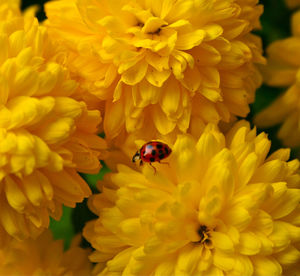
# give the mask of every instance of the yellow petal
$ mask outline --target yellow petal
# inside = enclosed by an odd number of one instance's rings
[[[189,33],[185,33],[180,35],[179,34],[176,43],[176,49],[181,50],[187,50],[191,49],[196,46],[200,44],[202,44],[201,43],[205,36],[205,31],[201,30],[197,30]]]
[[[248,96],[248,92],[244,89],[231,89],[224,88],[222,91],[224,96],[223,97],[225,102],[229,107],[229,109],[233,114],[244,117],[248,114],[250,110],[248,105],[249,101]]]
[[[169,133],[175,128],[176,124],[176,123],[167,117],[160,107],[156,107],[152,109],[152,115],[154,123],[157,129],[161,134],[165,135]]]
[[[107,267],[112,271],[119,271],[123,270],[126,265],[128,264],[129,260],[131,257],[131,255],[135,249],[134,247],[132,248],[128,248],[115,255],[111,260],[107,262]],[[99,262],[99,260],[96,261]]]
[[[225,234],[220,232],[214,231],[211,234],[213,245],[220,250],[225,253],[233,253],[234,250],[233,243],[229,237]]]
[[[270,212],[271,213],[273,218],[275,219],[279,219],[287,215],[293,211],[299,203],[300,199],[300,190],[298,189],[288,189],[284,194],[284,195],[277,199],[275,204]]]
[[[135,15],[135,16],[138,20],[138,21],[142,22],[146,22],[147,19],[153,16],[150,9],[142,9],[137,7],[137,8],[131,5],[124,5],[122,9],[122,10],[127,11]],[[115,4],[116,8],[119,9],[120,9],[120,7],[118,2],[110,2],[114,4]],[[154,3],[150,2],[150,6],[151,5]]]
[[[206,43],[202,43],[199,47],[195,47],[191,52],[195,60],[195,63],[200,66],[214,66],[220,62],[221,60],[221,55],[219,51],[214,47]]]
[[[78,118],[77,123],[77,128],[81,131],[91,134],[92,134],[96,133],[99,129],[99,124],[100,124],[102,120],[100,111],[98,110],[85,110],[85,108],[84,107],[84,112],[80,118]]]
[[[246,255],[255,255],[259,252],[261,247],[261,243],[260,241],[254,233],[250,232],[244,232],[240,234],[240,241],[239,243],[238,250],[241,254]]]
[[[137,63],[137,64],[130,68],[122,74],[122,76],[121,80],[125,83],[129,85],[134,85],[140,82],[145,76],[148,68],[148,64],[146,62],[142,61],[141,61]]]
[[[28,203],[27,199],[24,194],[21,188],[22,187],[18,187],[20,184],[10,177],[8,175],[5,179],[5,191],[8,203],[11,204],[9,205],[15,209],[15,210],[19,212],[23,212],[25,210],[24,209]]]
[[[178,164],[178,171],[182,170],[183,171],[188,171],[194,167],[196,165],[194,164],[195,158],[194,151],[195,145],[195,141],[188,136],[178,136],[178,138],[175,143],[173,147],[173,153],[177,160]]]
[[[2,226],[5,230],[8,233],[12,236],[17,236],[19,232],[17,219],[16,212],[9,207],[11,206],[1,204],[1,207],[0,218]]]
[[[151,17],[149,18],[148,18],[143,27],[142,30],[144,33],[149,34],[157,32],[161,26],[166,25],[168,23],[160,18],[156,17]]]
[[[273,250],[273,244],[271,240],[265,235],[259,232],[257,232],[256,235],[259,240],[260,240],[261,246],[260,250],[260,254],[264,255],[268,255],[272,254]]]
[[[251,180],[253,182],[272,182],[276,181],[276,178],[279,177],[283,168],[283,164],[281,161],[277,160],[273,160],[265,163],[260,167],[256,170]]]
[[[277,61],[280,61],[280,63],[286,63],[293,66],[298,67],[300,66],[300,63],[298,59],[300,55],[299,51],[300,43],[300,39],[297,37],[292,37],[282,40],[278,40],[274,42],[269,46],[267,50],[267,54]],[[287,52],[291,54],[287,55],[286,54]]]
[[[245,208],[239,207],[234,207],[227,211],[224,218],[227,223],[236,227],[239,231],[243,231],[249,224],[251,221],[251,217],[249,213]]]
[[[220,84],[220,77],[219,72],[216,68],[212,67],[205,67],[205,69],[203,70],[201,70],[202,81],[202,85],[205,87],[214,88],[219,88]],[[220,96],[221,98],[221,95]]]
[[[41,138],[48,144],[54,144],[59,143],[64,141],[71,136],[71,134],[75,131],[75,127],[74,120],[71,118],[61,118],[45,126],[39,128],[36,132],[37,135]]]
[[[230,40],[234,40],[237,36],[241,35],[244,31],[249,25],[249,24],[247,21],[243,20],[233,20],[227,25],[225,26],[228,27],[224,29],[224,37],[225,37]]]
[[[256,154],[254,153],[250,153],[245,159],[241,165],[238,172],[239,176],[239,183],[240,187],[242,187],[247,184],[252,177],[254,173],[257,168],[257,161],[258,159]]]
[[[285,145],[289,145],[290,147],[294,147],[298,146],[298,139],[300,130],[298,126],[299,124],[299,116],[297,111],[292,111],[289,116],[285,119],[277,135],[279,139],[283,140]]]
[[[146,75],[146,79],[147,79],[149,83],[157,87],[161,87],[169,77],[171,73],[171,71],[170,70],[158,71],[151,67],[149,67]]]
[[[122,53],[120,59],[121,57],[122,62],[118,68],[118,72],[119,74],[123,74],[124,72],[132,67],[134,67],[143,57],[143,56],[140,52],[136,52],[129,50],[124,50]],[[142,47],[139,45],[134,45],[137,47]],[[111,74],[110,74],[106,77],[111,77]],[[150,42],[152,46],[152,44],[154,42]],[[106,72],[109,73],[109,70]],[[141,43],[141,41],[138,42]]]
[[[300,29],[299,25],[300,27],[299,21],[300,23],[300,12],[298,11],[299,12],[295,12],[292,16],[292,32],[294,35],[295,36],[299,36],[300,34]],[[298,0],[287,0],[287,2],[291,2],[294,1],[298,3]]]
[[[202,87],[200,90],[201,94],[206,98],[214,103],[221,102],[219,101],[223,101],[222,95],[221,94],[221,90],[218,88]]]
[[[176,1],[172,0],[165,0],[167,1],[162,1],[161,4],[161,8],[159,9],[160,13],[160,17],[163,19],[168,15],[173,6]]]
[[[119,224],[119,228],[123,235],[124,239],[134,240],[135,241],[135,245],[137,246],[142,243],[145,239],[147,235],[147,232],[142,227],[139,218],[132,218],[128,219],[125,219]],[[134,246],[134,244],[131,245]]]
[[[295,81],[297,72],[294,67],[288,66],[278,66],[275,61],[269,60],[267,66],[262,66],[261,69],[263,74],[264,80],[265,83],[271,86],[283,87],[292,85]]]
[[[104,119],[104,131],[110,140],[111,139],[115,137],[120,133],[125,122],[124,113],[124,107],[122,102],[118,101],[114,103],[109,103],[111,102],[107,101],[106,106],[106,111]]]
[[[273,231],[271,235],[269,235],[269,239],[273,242],[273,248],[278,250],[279,251],[280,251],[288,246],[290,242],[290,236],[287,228],[279,221],[275,221]]]
[[[223,271],[229,271],[234,267],[235,261],[235,256],[233,255],[224,254],[222,251],[216,250],[213,255],[213,261],[214,265]]]
[[[71,98],[63,97],[57,97],[55,100],[54,112],[56,113],[61,117],[77,118],[82,114],[82,110],[85,105]]]
[[[198,263],[202,256],[202,247],[200,246],[195,246],[194,248],[190,247],[185,248],[179,255],[175,268],[175,274],[180,275],[186,273],[186,275],[192,275],[197,267]]]
[[[163,87],[160,103],[162,109],[168,118],[169,117],[174,117],[174,113],[177,111],[180,99],[181,94],[180,87],[176,81],[169,80]]]
[[[247,62],[252,58],[252,54],[251,51],[248,46],[244,43],[240,41],[232,41],[231,43],[231,47],[230,51],[223,54],[221,61],[218,66],[221,70],[225,70],[236,69],[242,65]]]
[[[98,23],[105,27],[110,31],[108,32],[124,32],[124,26],[120,20],[120,19],[114,16],[105,16],[105,17],[101,19],[96,23]]]
[[[300,227],[296,225],[282,221],[277,223],[281,226],[278,228],[282,227],[289,233],[289,237],[291,240],[292,241],[299,241],[300,239]]]
[[[169,261],[163,260],[162,262],[158,264],[156,269],[155,270],[154,274],[155,276],[168,275],[173,275],[174,273],[174,260]]]
[[[299,264],[300,258],[300,251],[296,248],[293,246],[289,246],[288,248],[276,254],[275,256],[279,263],[285,265]]]
[[[211,267],[212,261],[213,261],[212,256],[211,250],[204,248],[203,247],[203,252],[202,257],[199,261],[198,268],[198,270],[205,273],[206,275],[207,270]]]
[[[7,79],[3,76],[0,76],[0,84],[2,93],[1,91],[0,96],[0,102],[2,106],[7,102],[9,94],[9,88]],[[1,117],[0,121],[0,125],[2,125],[2,120],[3,120]]]
[[[44,95],[50,93],[51,93],[57,82],[57,78],[58,76],[49,70],[48,69],[48,65],[46,69],[46,70],[40,73],[39,76],[39,81],[40,79],[38,91],[34,94],[37,95]]]
[[[182,115],[177,122],[178,128],[184,133],[186,132],[190,125],[191,112],[191,108],[189,107],[190,108],[185,108]]]
[[[284,161],[288,161],[289,157],[290,159],[290,154],[291,150],[288,148],[283,148],[285,149],[280,149],[274,152],[268,157],[266,161],[269,161],[277,159]]]
[[[7,128],[12,128],[34,124],[38,122],[53,109],[55,101],[52,97],[46,97],[39,100],[35,98],[25,97],[21,96],[14,98],[8,102],[7,107],[10,110],[11,114],[8,114],[6,109],[4,107],[0,112],[0,119]],[[8,118],[4,119],[6,115]]]
[[[17,30],[10,35],[9,39],[10,51],[10,55],[12,56],[16,56],[25,48],[24,45],[26,40],[25,37],[25,31],[23,30]]]
[[[53,186],[54,194],[57,198],[67,206],[74,207],[76,202],[80,202],[91,193],[91,192],[88,186],[79,175],[69,170],[65,169],[64,171],[52,173],[53,172],[47,172],[47,176]],[[65,185],[65,183],[69,183],[69,185]]]
[[[192,1],[174,1],[171,9],[169,12],[169,13],[165,18],[166,21],[170,22],[174,22],[181,19],[186,17],[187,15],[191,14],[192,10],[196,7],[194,7],[194,2]]]
[[[28,66],[23,69],[18,71],[16,75],[14,80],[13,89],[16,89],[17,94],[21,94],[20,91],[23,91],[22,95],[30,96],[35,94],[39,87],[38,79],[39,79],[38,75],[35,69],[31,67],[29,67]]]
[[[0,58],[0,64],[3,64],[6,59],[7,61],[9,47],[9,43],[7,34],[1,33],[0,38],[0,46],[2,50],[1,49]]]
[[[188,67],[184,72],[184,77],[181,81],[185,88],[192,92],[196,92],[198,89],[201,83],[201,75],[197,67],[192,68],[192,69]]]
[[[206,123],[216,123],[219,121],[220,117],[216,110],[216,108],[214,104],[206,99],[202,96],[195,95],[192,102],[193,104],[193,112],[196,117],[197,115],[202,118],[202,120]]]
[[[212,133],[206,133],[202,134],[196,145],[197,150],[199,153],[201,160],[204,160],[204,163],[208,164],[208,163],[212,157],[216,155],[223,147],[225,145],[220,144]]]
[[[143,80],[139,85],[139,92],[143,102],[143,105],[154,104],[155,104],[158,102],[161,92],[161,88],[156,87],[152,85],[147,81]]]
[[[213,40],[222,35],[223,31],[223,28],[219,25],[215,24],[208,24],[204,26],[203,29],[205,32],[205,39],[203,40],[208,41]]]
[[[148,63],[158,71],[168,70],[169,68],[169,57],[167,56],[162,56],[154,52],[150,51],[148,51],[145,58]]]
[[[42,177],[38,171],[37,171],[32,174],[26,177],[24,177],[24,191],[26,195],[30,201],[34,206],[40,206],[42,202],[43,204],[44,198],[43,191],[42,191],[40,183]]]
[[[268,127],[276,124],[281,122],[291,111],[295,106],[298,99],[298,88],[294,86],[292,86],[289,90],[277,99],[268,107],[256,115],[255,119],[255,124],[256,124],[260,127]]]
[[[191,26],[190,22],[187,20],[182,19],[175,21],[175,22],[168,25],[167,27],[172,28],[177,28]],[[166,2],[168,1],[163,1]]]
[[[261,276],[270,276],[270,275],[274,276],[278,276],[282,274],[282,268],[278,262],[273,258],[271,257],[267,257],[260,256],[253,258],[252,259],[254,270],[254,275]]]
[[[232,272],[229,272],[234,276],[238,276],[242,275],[245,276],[249,276],[253,275],[253,266],[251,261],[247,256],[239,255],[235,255],[235,264]]]
[[[255,229],[256,234],[258,232],[259,232],[269,235],[272,233],[273,229],[273,219],[271,215],[266,212],[262,210],[258,210],[256,215],[252,222],[252,229]]]

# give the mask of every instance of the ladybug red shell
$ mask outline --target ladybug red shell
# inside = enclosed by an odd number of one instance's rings
[[[133,162],[140,160],[140,165],[144,164],[143,163],[143,162],[147,162],[151,164],[153,162],[159,162],[163,159],[164,159],[170,155],[172,151],[168,145],[164,143],[157,141],[150,141],[142,146],[141,149],[136,152],[132,159]]]

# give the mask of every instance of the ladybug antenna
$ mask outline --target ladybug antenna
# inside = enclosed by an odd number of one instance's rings
[[[140,156],[140,154],[138,150],[132,158],[132,162],[134,163],[139,160],[141,159]]]

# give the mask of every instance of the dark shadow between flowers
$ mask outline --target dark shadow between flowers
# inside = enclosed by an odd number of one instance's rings
[[[46,18],[45,12],[44,9],[44,4],[49,1],[47,0],[24,0],[20,1],[22,2],[21,6],[21,10],[25,10],[28,6],[29,7],[33,5],[37,5],[38,6],[38,10],[36,15],[39,21],[41,22],[45,20]]]

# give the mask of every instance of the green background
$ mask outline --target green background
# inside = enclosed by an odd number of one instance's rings
[[[292,11],[287,8],[283,0],[261,0],[260,3],[264,5],[264,14],[261,16],[262,30],[255,32],[262,38],[264,50],[272,41],[290,36],[290,20]],[[65,242],[65,248],[68,248],[71,240],[75,233],[81,232],[86,222],[97,217],[88,210],[86,200],[85,201],[77,205],[75,209],[64,207],[63,215],[60,221],[51,220],[50,227],[56,239],[63,239]],[[270,104],[279,94],[283,92],[284,88],[274,88],[264,85],[258,89],[256,96],[256,101],[251,106],[251,111],[247,118],[252,123],[253,116],[263,108]],[[87,181],[94,193],[98,192],[97,191],[95,186],[97,181],[102,179],[103,175],[109,170],[105,166],[98,175],[81,175]],[[271,128],[262,130],[260,128],[258,131],[264,131],[268,133],[272,143],[271,152],[282,147],[281,142],[276,138],[277,126]],[[38,4],[40,9],[37,15],[40,21],[45,20],[45,15],[42,7],[46,0],[39,1],[23,0],[22,3],[22,10],[28,6]],[[82,245],[83,247],[90,246],[87,241],[83,240]],[[292,157],[295,157],[295,152],[292,150]]]

